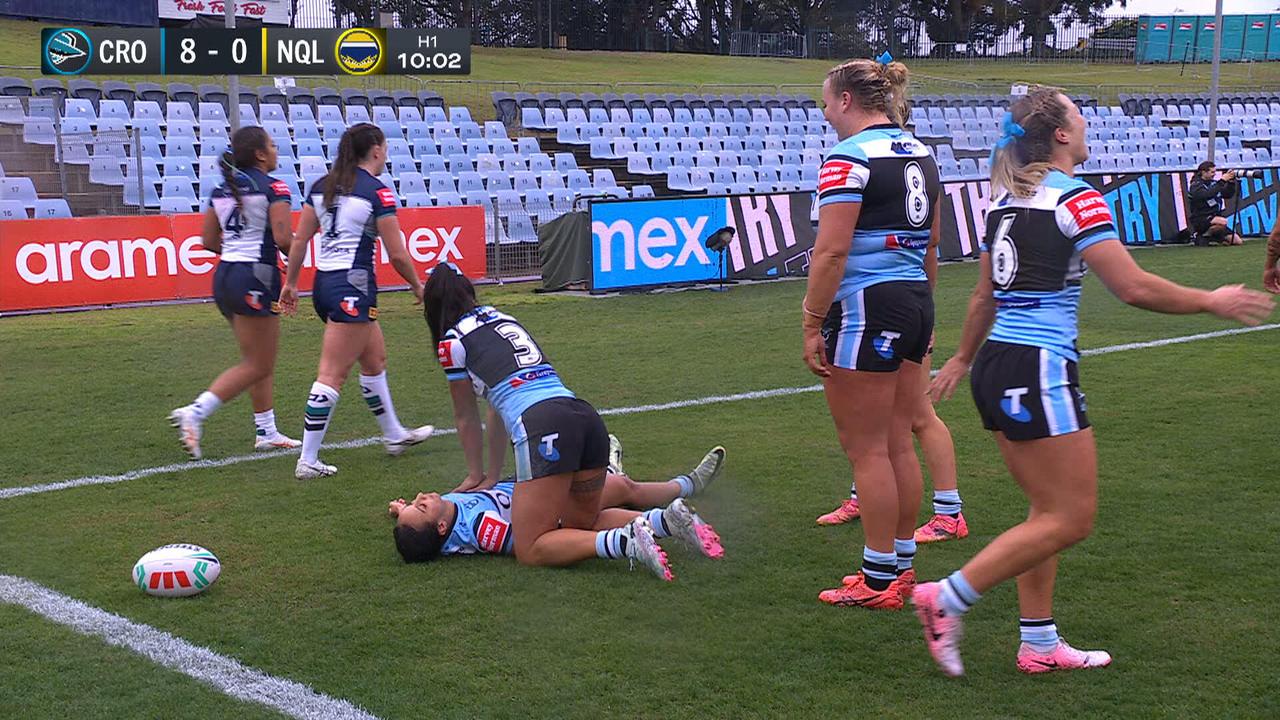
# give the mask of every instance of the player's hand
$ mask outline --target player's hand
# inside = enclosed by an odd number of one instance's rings
[[[1264,288],[1272,294],[1280,293],[1280,269],[1273,265],[1264,271],[1263,282]]]
[[[1223,174],[1223,180],[1228,181],[1234,181],[1237,176],[1235,170],[1230,170]]]
[[[465,492],[480,489],[485,482],[486,478],[482,475],[478,477],[469,474],[458,486],[450,492]]]
[[[424,300],[424,286],[420,283],[419,283],[411,289],[415,298],[415,305],[421,305]]]
[[[296,313],[298,304],[298,296],[296,287],[287,284],[282,287],[279,299],[281,314],[292,316]]]
[[[943,365],[931,382],[929,390],[932,401],[936,403],[950,398],[961,381],[969,372],[969,364],[957,357],[953,356]]]
[[[825,360],[826,344],[818,327],[806,325],[803,329],[804,341],[804,361],[809,370],[814,374],[820,377],[830,377],[830,371]]]
[[[406,507],[407,503],[404,498],[398,498],[390,502],[388,506],[388,515],[394,518],[398,516],[402,510]]]
[[[1238,285],[1221,286],[1210,293],[1207,309],[1210,313],[1221,318],[1233,320],[1249,326],[1258,325],[1269,316],[1274,309],[1275,303],[1267,294]]]

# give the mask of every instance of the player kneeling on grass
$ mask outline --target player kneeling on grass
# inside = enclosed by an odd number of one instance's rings
[[[393,533],[397,549],[405,562],[428,562],[440,556],[475,554],[514,554],[515,547],[511,508],[515,482],[509,479],[484,490],[473,490],[446,494],[420,493],[410,502],[400,498],[389,503],[388,512],[397,521]],[[626,537],[626,529],[639,518],[647,520],[657,538],[676,537],[705,556],[712,558],[723,558],[723,550],[715,530],[700,518],[683,497],[706,487],[718,474],[723,465],[724,450],[717,447],[689,474],[664,482],[638,483],[610,467],[601,497],[603,507],[598,517],[593,550],[588,553],[584,547],[583,557],[618,557],[611,547]],[[627,508],[653,508],[643,512]],[[635,558],[635,554],[623,553],[624,557]]]
[[[652,525],[641,515],[620,528],[603,522],[601,509],[611,443],[604,423],[594,408],[567,389],[533,337],[515,318],[478,303],[473,285],[451,263],[435,266],[423,290],[425,318],[449,384],[458,434],[466,458],[468,477],[456,490],[485,490],[497,483],[508,439],[514,447],[517,479],[511,492],[511,521],[521,529],[513,538],[513,552],[523,565],[564,566],[598,555],[639,560],[661,578],[673,579],[665,555],[657,543]],[[485,438],[475,396],[488,399],[489,475],[484,474]],[[601,538],[599,530],[612,530]]]

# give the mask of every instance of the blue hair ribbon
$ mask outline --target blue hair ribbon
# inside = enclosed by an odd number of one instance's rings
[[[894,60],[891,54],[886,50],[882,54],[874,59],[882,66],[886,66]]]
[[[1003,117],[1001,125],[1002,133],[1001,137],[996,143],[991,152],[990,161],[994,163],[996,151],[1006,147],[1017,139],[1025,134],[1025,129],[1018,123],[1014,120],[1011,112],[1006,112]]]

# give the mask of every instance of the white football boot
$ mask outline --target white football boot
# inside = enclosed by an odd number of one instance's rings
[[[609,434],[609,448],[607,472],[611,474],[625,475],[622,464],[623,454],[622,444],[616,435]]]
[[[643,516],[638,516],[626,527],[628,540],[626,553],[632,562],[632,568],[637,560],[646,567],[658,577],[666,582],[674,580],[666,554],[658,544],[651,525]]]
[[[295,467],[295,477],[299,480],[308,480],[335,475],[338,471],[337,467],[326,464],[318,460],[313,463],[306,461],[300,457]]]
[[[171,425],[179,430],[179,441],[191,458],[197,460],[202,457],[200,443],[202,432],[202,422],[193,407],[189,405],[174,409],[168,416]]]
[[[663,520],[672,535],[708,558],[719,559],[725,555],[718,535],[712,527],[701,518],[686,501],[677,497],[663,512]]]
[[[407,429],[404,436],[395,440],[390,440],[384,437],[383,443],[388,455],[395,456],[401,455],[411,446],[422,443],[434,433],[434,426],[426,425],[413,429]]]
[[[254,447],[255,451],[265,451],[285,449],[293,449],[301,446],[301,441],[291,438],[281,433],[277,432],[272,436],[256,435]]]
[[[716,479],[723,469],[726,453],[725,447],[717,446],[707,453],[697,467],[688,474],[694,486],[694,494],[700,494]]]

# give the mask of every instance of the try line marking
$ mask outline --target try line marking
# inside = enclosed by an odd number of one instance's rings
[[[64,595],[24,578],[0,574],[0,602],[21,607],[54,623],[68,627],[83,635],[99,638],[110,645],[128,649],[159,665],[190,677],[234,698],[266,706],[298,720],[379,720],[375,716],[345,700],[334,698],[302,684],[247,667],[235,660],[147,625],[135,622]]]
[[[0,488],[0,500],[86,486],[112,484],[164,474],[179,473],[208,468],[215,468],[297,454],[299,450],[282,450],[270,452],[230,456],[224,458],[182,462],[130,471],[122,474],[89,476],[61,481],[14,488]],[[626,415],[794,395],[821,391],[821,384],[806,386],[788,387],[651,404],[599,410],[601,416]],[[1082,356],[1092,356],[1162,347],[1276,329],[1280,328],[1280,322],[1253,327],[1229,329],[1147,341],[1107,346],[1080,351]],[[324,445],[323,449],[349,449],[379,444],[382,438],[376,436]],[[436,431],[436,435],[454,434],[456,429],[449,428]]]

